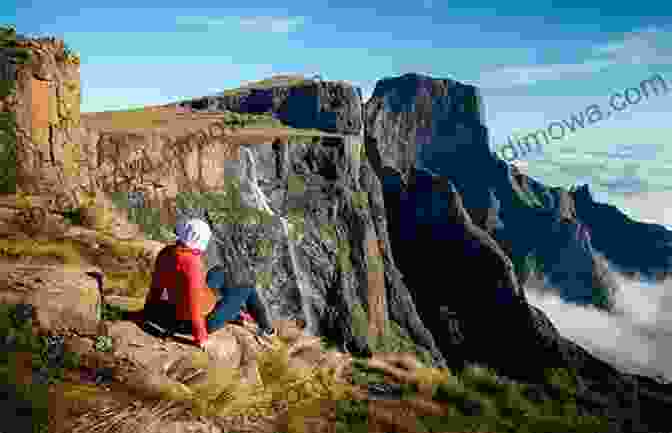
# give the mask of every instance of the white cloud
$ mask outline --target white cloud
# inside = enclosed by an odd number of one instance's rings
[[[629,64],[650,64],[665,65],[672,64],[672,46],[669,42],[672,37],[672,32],[653,27],[649,27],[644,29],[632,31],[623,35],[622,40],[610,42],[606,44],[595,46],[593,49],[593,53],[598,56],[607,56],[620,63]]]
[[[592,47],[591,54],[579,62],[574,63],[539,65],[513,65],[500,67],[490,71],[483,72],[480,76],[478,85],[483,88],[507,88],[520,85],[529,85],[544,81],[550,81],[564,79],[570,76],[575,76],[591,74],[616,64],[629,65],[633,64],[664,65],[672,64],[672,32],[653,27],[627,32],[619,39]]]
[[[624,371],[651,376],[662,376],[672,381],[672,321],[670,317],[672,306],[672,297],[669,290],[670,281],[658,284],[630,281],[616,273],[621,289],[615,297],[615,313],[606,313],[591,307],[574,305],[562,301],[559,296],[553,293],[543,293],[533,288],[526,288],[526,295],[529,302],[544,311],[556,327],[561,335],[575,342],[599,358]]]
[[[305,22],[305,17],[280,17],[262,16],[260,17],[256,17],[240,18],[240,24],[244,29],[254,31],[266,31],[274,33],[289,33],[295,30]]]
[[[210,26],[223,25],[231,22],[224,19],[216,19],[205,16],[176,16],[176,24],[181,25],[197,25]]]
[[[485,72],[480,75],[479,86],[490,88],[505,88],[517,85],[528,85],[543,81],[564,79],[569,75],[579,75],[588,74],[600,71],[616,63],[607,59],[606,61],[588,61],[583,63],[567,64],[534,65],[508,66]]]
[[[229,25],[229,26],[237,24],[244,30],[249,31],[279,33],[288,33],[294,31],[305,22],[305,17],[274,17],[270,16],[248,17],[241,17],[235,18],[231,17],[223,18],[215,18],[204,16],[178,16],[176,19],[176,24],[181,25],[210,27],[214,26]]]

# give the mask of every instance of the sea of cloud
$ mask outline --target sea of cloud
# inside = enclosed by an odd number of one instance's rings
[[[650,376],[659,376],[672,381],[672,279],[660,282],[633,280],[623,276],[615,265],[609,264],[610,268],[615,274],[621,288],[615,298],[616,307],[614,313],[606,313],[589,306],[579,306],[567,303],[551,291],[541,291],[532,287],[526,288],[529,302],[541,309],[546,313],[562,335],[582,346],[596,356],[625,371]],[[668,208],[665,204],[672,203],[672,192],[641,192],[633,194],[624,194],[612,191],[599,194],[595,199],[613,204],[637,221],[661,224],[672,228],[672,206]]]
[[[659,284],[649,282],[629,280],[617,274],[622,289],[616,295],[616,307],[614,312],[608,313],[596,309],[590,306],[581,306],[565,302],[557,294],[526,287],[528,301],[545,312],[561,334],[584,348],[597,357],[626,372],[640,374],[652,377],[661,377],[672,382],[672,300],[671,281]]]

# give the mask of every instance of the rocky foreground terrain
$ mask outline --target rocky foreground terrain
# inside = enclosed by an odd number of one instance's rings
[[[489,366],[493,396],[514,381],[536,391],[539,402],[570,399],[578,415],[602,417],[606,424],[579,431],[650,432],[669,430],[672,386],[648,378],[620,372],[560,335],[543,312],[527,303],[523,286],[533,272],[526,265],[531,257],[541,264],[537,270],[561,289],[566,299],[607,309],[617,286],[605,263],[605,258],[632,272],[666,274],[670,248],[653,233],[670,236],[652,226],[628,224],[617,209],[597,206],[586,189],[571,191],[548,187],[523,175],[490,152],[478,89],[458,82],[410,74],[379,81],[371,99],[364,105],[359,91],[346,83],[300,80],[156,107],[128,112],[79,114],[79,66],[58,39],[20,39],[6,32],[0,54],[0,82],[11,83],[0,96],[5,180],[0,208],[0,298],[5,305],[32,305],[30,330],[37,335],[62,336],[67,352],[80,355],[80,366],[67,368],[63,382],[49,386],[52,431],[111,431],[183,431],[198,424],[203,431],[302,431],[337,431],[355,431],[353,419],[337,421],[336,401],[366,401],[369,419],[363,423],[365,431],[422,431],[406,422],[420,413],[439,417],[447,428],[425,426],[423,431],[458,431],[457,420],[481,420],[495,432],[494,408],[464,406],[456,413],[454,401],[483,401],[454,392],[446,401],[426,384],[436,379],[449,388],[449,371],[475,377],[471,365]],[[269,347],[251,337],[249,326],[230,325],[213,336],[217,343],[203,359],[186,338],[162,341],[143,332],[131,312],[141,310],[156,252],[171,239],[170,230],[178,219],[196,215],[209,220],[215,236],[205,259],[207,267],[221,265],[242,281],[253,278],[281,333]],[[371,387],[352,386],[358,360],[364,360],[386,373],[386,381],[416,383],[412,399],[376,401]],[[275,398],[315,367],[331,372],[323,391],[305,390],[304,405],[290,405],[290,397]],[[526,412],[497,400],[497,431],[541,431]],[[654,263],[637,260],[608,240],[605,226],[638,239],[640,248],[658,257]],[[28,352],[6,350],[15,380],[23,384],[36,380]],[[556,386],[546,385],[549,369],[572,371],[571,398]],[[269,409],[262,414],[238,414],[231,408],[265,394]],[[221,411],[220,416],[195,410],[206,400]],[[256,394],[225,388],[233,382],[255,390]],[[279,365],[296,376],[281,375],[271,367]]]

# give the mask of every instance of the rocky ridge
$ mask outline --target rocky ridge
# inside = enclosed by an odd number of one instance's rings
[[[580,227],[591,224],[581,220],[581,205],[562,190],[553,190],[520,175],[487,151],[487,136],[475,87],[413,74],[382,81],[363,110],[358,92],[348,93],[340,105],[364,112],[364,131],[353,127],[333,136],[318,136],[305,140],[284,140],[272,135],[247,136],[243,143],[231,133],[215,138],[202,130],[185,140],[185,146],[156,142],[156,135],[88,130],[68,148],[83,147],[92,136],[95,150],[123,156],[118,161],[128,161],[135,150],[155,147],[164,160],[190,161],[152,181],[174,184],[167,196],[157,198],[156,205],[171,210],[163,222],[170,224],[187,215],[199,215],[209,220],[216,235],[207,256],[208,265],[224,266],[244,284],[255,281],[275,320],[290,319],[305,323],[309,334],[330,337],[352,353],[366,355],[379,349],[411,347],[433,365],[459,368],[468,362],[482,362],[509,376],[535,381],[545,366],[570,366],[578,371],[581,382],[579,400],[592,411],[609,413],[618,431],[650,431],[664,429],[664,414],[671,407],[669,387],[644,377],[622,374],[561,336],[542,312],[527,303],[515,270],[515,259],[534,251],[555,268],[547,270],[550,276],[581,268],[585,278],[595,279],[595,255]],[[40,148],[39,108],[43,100],[27,90],[36,79],[33,70],[18,67],[16,73],[19,101],[37,101],[17,109],[18,159],[22,161],[21,189],[38,194],[58,194],[54,187],[71,165],[64,143],[51,138]],[[137,178],[151,175],[155,165],[133,167],[116,163],[106,171],[100,153],[87,152],[88,170],[80,170],[79,188],[67,182],[63,194],[81,189],[128,192],[137,189]],[[209,204],[180,205],[175,199],[179,191],[200,193],[224,191],[236,200],[228,209],[236,218],[223,220]],[[546,251],[521,234],[521,227],[534,227],[535,233],[553,236]],[[427,269],[446,269],[446,263],[459,272],[458,278],[427,279]],[[561,262],[551,249],[560,247],[580,253],[578,262]],[[49,137],[73,134],[73,126],[50,122]],[[430,243],[438,253],[426,255],[421,269],[411,255]],[[310,87],[295,94],[300,100],[321,101],[321,91]],[[93,295],[82,313],[96,324],[94,305],[101,301]],[[8,279],[3,298],[16,302],[17,283]],[[323,122],[311,114],[305,127],[324,128]],[[86,333],[86,326],[74,319],[66,327]],[[31,300],[47,312],[51,305],[44,297]],[[124,173],[129,182],[105,181]],[[457,287],[452,280],[470,281],[472,287]],[[120,323],[118,340],[131,334]],[[532,352],[527,361],[511,355]],[[484,316],[493,326],[482,326]],[[44,64],[58,57],[53,53]],[[40,321],[46,329],[52,322]]]

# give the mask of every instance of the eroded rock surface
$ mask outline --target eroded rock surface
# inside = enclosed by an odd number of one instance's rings
[[[244,113],[274,113],[277,118],[287,125],[297,128],[316,129],[347,134],[358,134],[362,127],[361,106],[362,108],[361,92],[350,84],[341,82],[305,80],[301,83],[288,85],[279,84],[268,88],[244,88],[231,95],[211,96],[183,102],[181,105],[197,110],[221,111],[226,110]]]
[[[233,284],[247,285],[255,281],[274,318],[289,317],[305,321],[309,334],[326,336],[353,353],[365,354],[371,352],[370,339],[383,335],[388,318],[400,325],[406,334],[400,337],[410,339],[429,352],[431,360],[441,366],[444,361],[433,340],[417,314],[411,296],[394,264],[387,235],[382,190],[367,160],[361,160],[361,142],[354,135],[317,140],[309,143],[284,143],[271,147],[262,144],[241,149],[240,192],[242,201],[262,214],[263,224],[218,224],[202,209],[180,209],[180,217],[201,216],[211,221],[216,240],[208,250],[208,266],[220,265],[237,280]],[[365,309],[366,317],[355,317],[354,311],[357,307]],[[288,224],[286,234],[283,219]]]
[[[36,323],[37,327],[43,331],[50,330],[54,332],[76,332],[90,335],[98,333],[99,313],[101,299],[95,279],[85,274],[89,271],[96,271],[96,268],[82,269],[81,267],[65,268],[59,265],[24,265],[3,263],[0,267],[0,303],[13,304],[29,304],[34,306]]]

